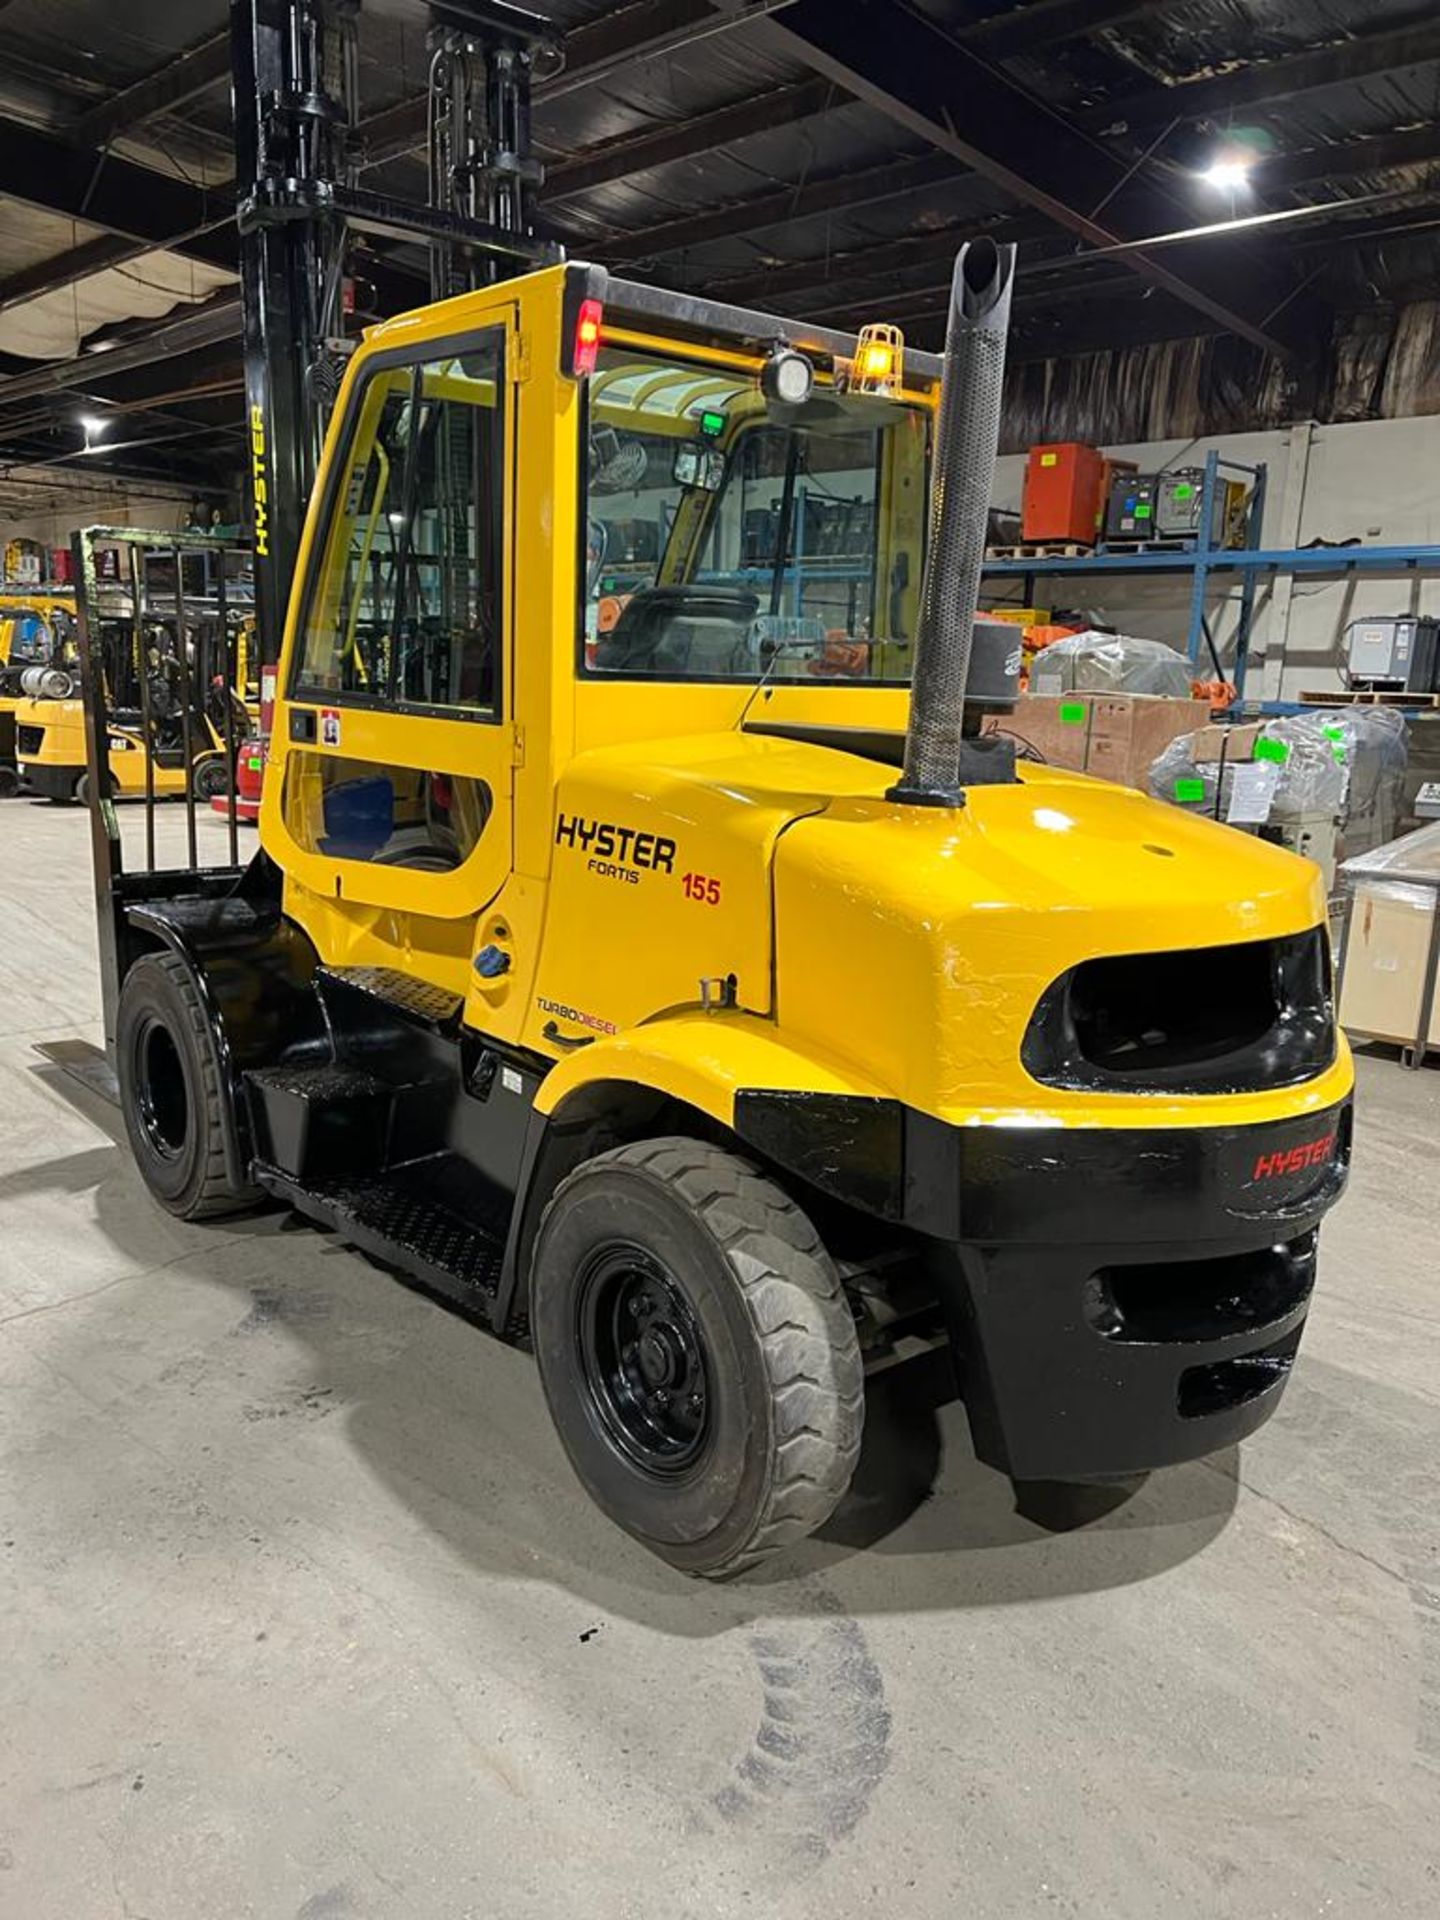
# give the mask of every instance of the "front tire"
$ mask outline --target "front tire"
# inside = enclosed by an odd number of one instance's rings
[[[823,1525],[847,1489],[859,1453],[864,1403],[863,1372],[854,1322],[833,1263],[805,1214],[754,1165],[722,1149],[684,1137],[623,1146],[585,1163],[560,1184],[543,1217],[534,1254],[530,1316],[542,1384],[561,1440],[586,1490],[607,1515],[672,1566],[714,1578],[748,1569]]]
[[[88,771],[80,774],[75,783],[72,794],[73,802],[82,807],[89,807],[91,789]],[[104,784],[104,790],[108,798],[114,798],[117,790],[117,783],[112,776],[107,775]]]
[[[264,1199],[260,1189],[231,1177],[226,1147],[229,1112],[221,1068],[209,1020],[189,968],[176,953],[153,953],[137,959],[123,981],[117,1016],[117,1064],[123,1116],[135,1161],[150,1192],[168,1211],[185,1220],[211,1218],[248,1210]]]

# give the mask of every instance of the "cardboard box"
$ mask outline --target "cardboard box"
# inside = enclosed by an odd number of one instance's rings
[[[1342,1025],[1354,1033],[1413,1046],[1424,1022],[1427,1043],[1440,1046],[1440,990],[1424,1005],[1430,958],[1440,905],[1440,823],[1434,823],[1347,862],[1343,871],[1352,897],[1341,987],[1340,1016]]]
[[[1144,788],[1151,763],[1178,734],[1189,733],[1206,724],[1210,711],[1208,702],[1139,695],[1095,695],[1089,701],[1091,718],[1086,772],[1121,784]]]
[[[1026,627],[1049,625],[1051,617],[1050,610],[1036,607],[1010,607],[981,608],[980,617],[989,620],[998,620]]]
[[[1198,732],[1193,751],[1193,759],[1198,764],[1247,762],[1253,760],[1255,743],[1261,736],[1264,722],[1229,725],[1203,725]],[[1209,708],[1205,715],[1208,723]]]
[[[1403,884],[1357,881],[1347,944],[1340,1007],[1340,1023],[1350,1033],[1412,1046],[1421,1025],[1421,1003],[1436,909],[1436,892]],[[1440,1047],[1440,994],[1437,990],[1429,1014],[1427,1043]]]
[[[1174,737],[1207,726],[1210,710],[1208,702],[1141,695],[1080,692],[1058,696],[1026,695],[1019,699],[1013,714],[988,717],[983,731],[1001,731],[1034,748],[1044,762],[1144,790],[1150,764]]]

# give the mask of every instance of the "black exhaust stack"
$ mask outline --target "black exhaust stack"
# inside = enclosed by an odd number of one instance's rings
[[[1014,779],[1013,753],[997,753],[1004,743],[966,739],[966,705],[987,526],[991,479],[998,443],[1005,355],[1015,268],[1015,248],[980,238],[961,247],[954,268],[932,469],[929,533],[914,651],[910,718],[902,779],[886,796],[893,800],[925,806],[962,806],[966,780]],[[1013,690],[1018,681],[1018,632],[997,640],[1014,657]],[[985,632],[984,641],[993,647],[998,637]]]

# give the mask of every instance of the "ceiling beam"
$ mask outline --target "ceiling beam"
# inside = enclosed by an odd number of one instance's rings
[[[952,264],[960,244],[986,231],[998,242],[1035,239],[1054,231],[1048,223],[1032,217],[990,223],[972,219],[839,253],[809,257],[784,265],[769,265],[706,285],[706,291],[712,298],[741,306],[839,284],[899,273],[934,262]]]
[[[120,434],[133,438],[140,425],[183,428],[202,427],[213,434],[243,439],[247,436],[241,412],[233,404],[232,393],[243,390],[243,380],[232,387],[203,386],[177,390],[174,394],[135,404],[118,403],[113,396],[81,393],[65,396],[63,403],[37,407],[0,421],[0,440],[14,445],[37,432],[60,430],[72,437],[80,432],[80,411],[104,419],[104,438],[94,444],[111,445]]]
[[[136,338],[102,350],[92,350],[65,361],[51,362],[0,380],[0,407],[34,396],[98,384],[103,387],[118,374],[233,337],[240,328],[240,297],[226,294],[158,324]]]
[[[1433,205],[1389,211],[1369,218],[1347,221],[1322,232],[1297,238],[1294,244],[1297,251],[1313,252],[1317,250],[1348,249],[1381,239],[1402,238],[1440,229],[1440,206]]]
[[[959,28],[956,38],[992,59],[1005,59],[1031,52],[1037,47],[1057,45],[1073,39],[1084,38],[1138,16],[1157,13],[1177,4],[1177,0],[1034,0]]]
[[[952,286],[948,276],[933,283],[866,300],[847,297],[840,304],[819,306],[803,315],[807,321],[850,331],[870,320],[916,325],[929,320],[943,320],[948,311]],[[1055,275],[1043,281],[1017,283],[1013,302],[1017,311],[1045,302],[1117,297],[1145,298],[1149,292],[1144,283],[1123,271],[1118,262],[1102,272],[1060,274],[1067,262],[1054,262]]]
[[[1079,123],[1094,131],[1206,118],[1235,108],[1261,105],[1399,69],[1440,61],[1440,19],[1433,14],[1425,23],[1353,38],[1287,56],[1163,86],[1150,86],[1114,96],[1084,113]]]
[[[965,164],[1096,248],[1144,239],[1174,228],[1174,208],[1162,182],[1144,169],[1130,169],[937,27],[929,18],[891,0],[854,0],[840,8],[825,0],[799,0],[757,29],[772,44]],[[1265,350],[1313,357],[1325,328],[1312,302],[1260,252],[1231,239],[1218,246],[1196,245],[1180,267],[1140,249],[1123,256],[1132,271]]]
[[[930,152],[865,170],[834,173],[734,201],[642,229],[614,232],[589,242],[614,266],[648,262],[721,240],[748,235],[815,215],[874,205],[965,177],[967,170],[944,155]],[[1025,22],[1024,47],[1058,42],[1117,20],[1174,6],[1177,0],[1036,0],[1030,4],[965,27],[959,37],[993,55],[1005,34],[1014,33],[1020,51],[1020,24]],[[1301,155],[1295,179],[1329,177],[1434,157],[1432,149],[1440,150],[1440,129],[1418,129],[1317,151],[1314,158],[1334,154],[1337,165],[1305,169],[1312,155]],[[1288,167],[1286,158],[1265,163],[1265,181]]]
[[[200,188],[146,166],[112,156],[85,152],[56,135],[0,119],[0,192],[23,203],[86,222],[149,247],[164,247],[223,265],[228,255],[224,239],[217,239],[217,227],[233,220],[234,204],[229,188]],[[228,250],[229,265],[234,261],[233,244]]]
[[[600,244],[606,262],[618,265],[651,260],[720,240],[753,233],[814,215],[863,208],[963,177],[963,170],[945,156],[930,152],[876,167],[827,175],[690,214],[637,231],[612,233]]]
[[[1310,185],[1320,181],[1352,178],[1361,175],[1426,164],[1440,159],[1440,122],[1259,159],[1254,178],[1261,191]]]
[[[0,311],[25,300],[32,299],[129,260],[146,250],[139,242],[103,233],[17,271],[0,282]]]
[[[223,474],[230,461],[193,460],[188,452],[171,444],[178,438],[193,440],[212,432],[204,426],[193,426],[105,448],[99,445],[87,455],[82,448],[58,447],[53,436],[22,437],[12,442],[0,441],[0,484],[10,477],[3,469],[14,466],[82,472],[94,478],[113,477],[141,483],[160,482],[203,491],[222,491],[224,486]],[[153,459],[145,458],[146,448],[159,442],[167,444],[167,451]]]
[[[68,138],[83,147],[106,147],[114,137],[124,135],[162,113],[173,110],[229,78],[231,69],[229,29],[214,34],[85,113],[66,130]]]
[[[596,187],[683,159],[698,158],[771,129],[824,113],[838,103],[836,86],[825,77],[778,87],[704,114],[693,115],[672,125],[647,128],[547,166],[541,198],[544,205],[591,191]]]

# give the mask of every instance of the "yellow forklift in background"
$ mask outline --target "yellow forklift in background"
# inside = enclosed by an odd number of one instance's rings
[[[250,679],[255,664],[254,618],[223,573],[249,563],[248,553],[212,535],[101,527],[81,536],[88,575],[87,610],[104,665],[108,722],[105,789],[112,798],[195,796],[206,803],[231,793],[235,759],[258,722],[257,690]],[[59,803],[87,802],[86,724],[74,647],[45,666],[20,673],[12,710],[19,783],[27,793]],[[100,581],[95,555],[101,547],[124,554],[132,562],[125,581]],[[175,590],[182,566],[191,570],[196,591]]]
[[[31,688],[43,685],[47,670],[65,673],[67,686],[70,672],[79,665],[75,633],[75,597],[72,589],[11,587],[0,590],[0,799],[14,796],[20,789],[16,734],[16,712],[26,693],[27,674]]]
[[[944,359],[642,285],[575,263],[534,264],[522,228],[467,234],[518,273],[375,327],[349,358],[306,516],[275,679],[257,857],[248,865],[125,873],[109,804],[93,808],[107,1032],[135,1163],[160,1205],[193,1220],[283,1201],[534,1351],[550,1412],[579,1478],[606,1513],[676,1568],[711,1576],[743,1570],[823,1524],[845,1492],[861,1443],[866,1373],[947,1347],[980,1458],[1020,1480],[1121,1477],[1230,1446],[1274,1411],[1297,1352],[1315,1273],[1318,1228],[1347,1175],[1352,1069],[1333,1011],[1322,884],[1309,863],[1118,788],[1016,759],[979,717],[1015,696],[1015,632],[974,618],[1014,259],[982,238],[960,252]],[[511,9],[465,8],[468,59],[487,35],[516,87],[535,50]],[[90,766],[99,769],[108,722],[91,662]]]

